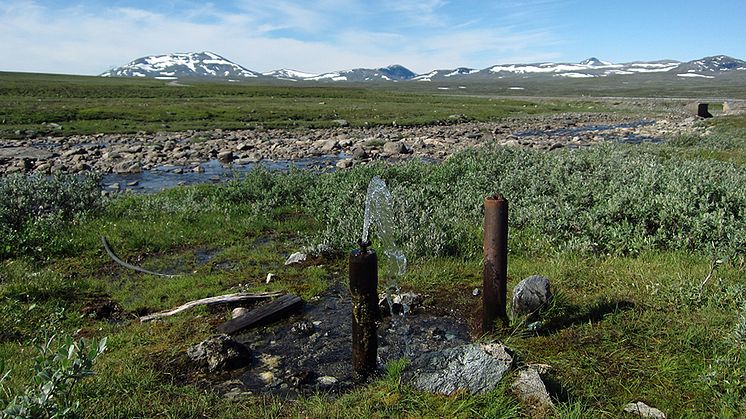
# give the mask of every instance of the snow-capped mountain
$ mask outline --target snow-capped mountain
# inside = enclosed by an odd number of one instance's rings
[[[258,77],[260,74],[245,68],[211,52],[200,52],[196,53],[177,53],[143,57],[135,60],[124,66],[112,69],[102,74],[103,77],[149,77],[163,79],[169,79],[203,77],[234,79],[253,78]]]
[[[106,72],[101,76],[150,77],[165,79],[190,78],[213,78],[235,80],[249,79],[295,81],[341,82],[402,81],[432,82],[509,79],[550,78],[593,78],[655,73],[680,78],[701,78],[712,79],[728,72],[746,70],[746,61],[722,55],[708,57],[683,63],[675,60],[639,61],[617,64],[592,57],[576,63],[561,63],[547,62],[527,64],[499,64],[481,70],[463,67],[452,69],[440,69],[418,75],[399,64],[375,69],[359,68],[316,74],[290,69],[283,69],[260,73],[245,68],[211,52],[171,54],[139,58],[124,66]]]
[[[320,74],[306,79],[312,81],[319,81],[324,80],[358,82],[369,81],[392,81],[409,80],[417,75],[407,68],[397,64],[386,67],[374,69],[360,68]]]
[[[308,73],[290,69],[281,69],[263,73],[261,74],[265,76],[283,80],[295,81],[308,79],[313,77],[317,75],[312,73]]]
[[[717,72],[737,70],[746,70],[746,61],[723,55],[718,55],[716,56],[711,56],[681,64],[677,69],[679,73],[684,72]]]

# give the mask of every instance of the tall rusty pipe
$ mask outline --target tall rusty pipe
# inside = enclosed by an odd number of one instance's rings
[[[359,380],[365,380],[377,370],[377,322],[379,318],[378,295],[377,255],[373,250],[368,249],[369,243],[360,242],[360,248],[352,251],[349,258],[349,267],[350,289],[352,300],[352,358],[354,377]]]
[[[483,282],[483,307],[482,332],[487,333],[495,331],[496,321],[500,321],[504,327],[508,325],[508,319],[506,307],[507,289],[508,214],[508,203],[505,198],[498,194],[484,199],[484,259]]]

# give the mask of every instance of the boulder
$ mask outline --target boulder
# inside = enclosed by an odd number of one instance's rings
[[[347,158],[339,160],[335,165],[337,169],[346,169],[352,167],[354,163],[352,158]]]
[[[113,171],[118,174],[137,173],[141,173],[141,167],[139,162],[133,161],[125,161],[118,164],[113,167]]]
[[[512,366],[513,360],[506,347],[500,343],[494,343],[486,344],[474,343],[437,351],[428,352],[417,358],[407,367],[404,376],[417,390],[450,395],[459,390],[465,390],[472,394],[483,394],[494,389],[505,374]]]
[[[399,141],[390,141],[383,144],[383,153],[390,155],[398,155],[406,152],[406,147],[404,143]]]
[[[226,335],[220,335],[209,338],[202,342],[187,349],[187,357],[201,367],[206,367],[210,372],[222,370],[229,370],[239,368],[250,363],[251,357],[250,351],[242,344],[232,339]]]
[[[529,316],[536,313],[541,308],[550,302],[552,298],[551,287],[549,280],[543,276],[533,275],[521,281],[514,287],[512,295],[511,311],[514,318],[522,316]]]
[[[222,151],[217,154],[217,159],[222,163],[229,163],[233,161],[234,160],[234,156],[232,151],[228,150],[224,151]]]
[[[405,292],[401,293],[391,293],[387,298],[386,293],[379,294],[379,305],[380,311],[383,315],[396,314],[407,314],[413,311],[415,307],[419,306],[422,303],[423,299],[422,295],[411,292]]]

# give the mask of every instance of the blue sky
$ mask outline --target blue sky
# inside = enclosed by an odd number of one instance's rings
[[[398,62],[420,74],[436,68],[470,67],[483,68],[496,64],[550,61],[576,62],[592,56],[615,62],[671,58],[685,61],[722,53],[746,60],[746,4],[741,0],[631,0],[507,0],[503,1],[391,0],[370,1],[358,0],[275,1],[267,0],[196,1],[90,0],[0,0],[0,70],[81,74],[98,74],[142,56],[175,52],[212,51],[257,72],[285,68],[317,73],[357,67],[379,67]]]

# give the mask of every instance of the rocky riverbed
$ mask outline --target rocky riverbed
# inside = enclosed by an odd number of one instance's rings
[[[93,172],[122,175],[153,171],[167,172],[172,174],[203,173],[212,165],[243,167],[262,162],[304,162],[311,168],[329,167],[341,169],[379,159],[395,160],[414,158],[439,161],[463,149],[488,144],[549,150],[567,147],[585,147],[608,141],[625,142],[658,141],[679,135],[702,131],[695,118],[684,115],[670,115],[664,119],[642,119],[638,116],[596,113],[567,113],[563,114],[517,117],[489,123],[463,122],[440,126],[408,127],[389,126],[370,128],[341,127],[329,129],[282,130],[225,130],[120,134],[77,135],[64,137],[41,137],[18,140],[0,140],[0,175],[18,172],[57,173]]]

